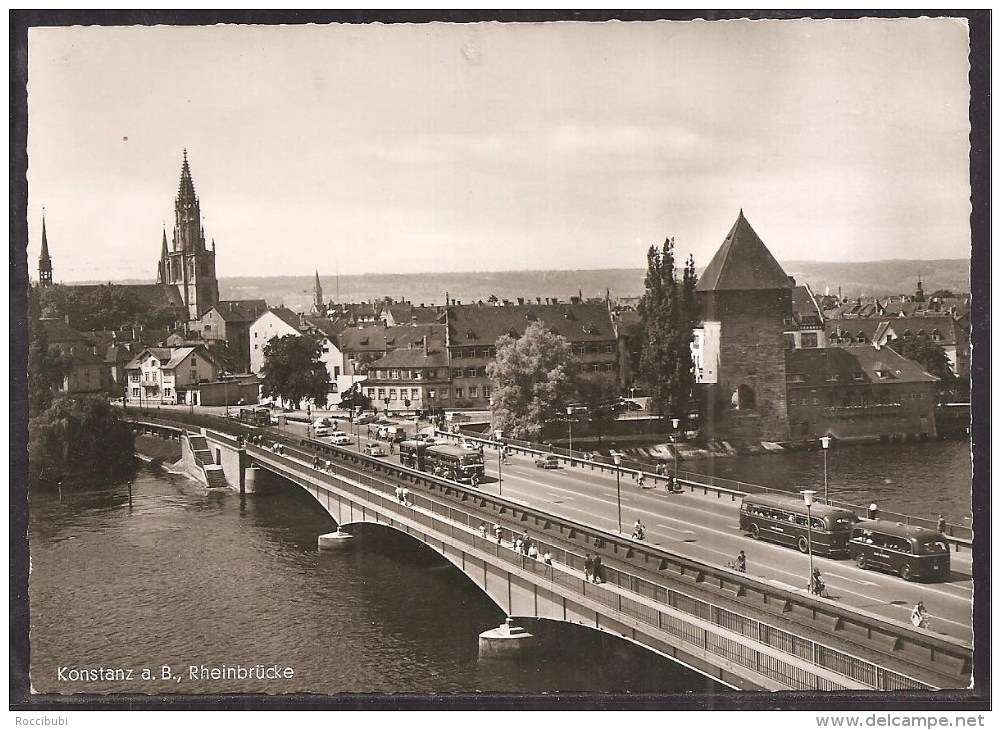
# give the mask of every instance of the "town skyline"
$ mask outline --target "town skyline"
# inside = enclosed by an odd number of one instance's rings
[[[700,268],[706,265],[740,209],[780,260],[844,261],[970,258],[967,28],[955,19],[854,21],[681,22],[173,28],[33,28],[29,34],[29,267],[36,272],[43,206],[57,281],[154,279],[162,227],[170,233],[182,149],[187,149],[208,240],[216,239],[220,277],[337,274],[644,268],[647,248],[674,236],[678,258],[693,254]]]

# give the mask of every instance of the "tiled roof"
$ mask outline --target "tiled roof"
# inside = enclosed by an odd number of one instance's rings
[[[374,369],[399,368],[431,368],[448,366],[448,356],[441,343],[437,343],[437,347],[425,353],[424,347],[402,348],[391,351],[387,355],[368,365],[369,373]]]
[[[434,324],[412,326],[398,326],[370,325],[363,327],[354,327],[343,330],[338,337],[339,349],[345,353],[368,352],[383,352],[421,343],[423,336],[444,341],[445,325]]]
[[[287,307],[281,306],[269,308],[268,311],[285,323],[296,330],[300,330],[300,316]],[[262,312],[262,318],[266,313]]]
[[[698,291],[789,289],[791,285],[789,278],[750,225],[741,211],[736,221],[720,247],[699,279],[696,287]]]
[[[252,299],[250,300],[227,300],[218,302],[213,308],[222,320],[228,322],[253,322],[268,309],[264,299]]]
[[[808,286],[797,286],[792,289],[792,298],[793,316],[798,325],[812,325],[821,326],[824,321],[824,317],[820,307]]]
[[[63,343],[72,344],[89,344],[88,338],[84,335],[71,327],[62,318],[45,318],[38,320],[45,332],[46,337],[50,345],[58,345]]]
[[[847,348],[833,347],[821,349],[806,349],[790,350],[786,352],[786,364],[787,382],[802,386],[847,385],[853,384],[934,382],[938,379],[924,371],[917,363],[902,357],[887,347],[878,349],[870,347]],[[836,375],[838,380],[831,379]]]
[[[532,304],[495,306],[474,304],[447,307],[447,316],[450,347],[485,344],[494,345],[501,336],[514,334],[520,337],[531,322],[540,321],[552,330],[572,343],[616,340],[616,336],[606,304],[566,304]]]
[[[937,341],[941,346],[958,344],[959,327],[956,321],[949,315],[936,315],[931,316],[866,318],[841,318],[831,319],[826,322],[825,329],[831,340],[837,332],[848,333],[854,341],[860,331],[866,338],[867,342],[871,342],[881,336],[888,328],[899,338],[903,337],[908,330],[913,337],[922,331],[930,337],[936,330],[942,339]]]
[[[127,369],[135,369],[140,367],[140,364],[146,354],[149,354],[162,363],[169,360],[171,356],[171,348],[150,347],[139,351],[126,366]]]

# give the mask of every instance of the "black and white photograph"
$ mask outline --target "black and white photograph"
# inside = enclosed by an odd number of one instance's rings
[[[367,14],[11,11],[22,39],[11,52],[11,709],[493,709],[798,710],[869,717],[874,709],[949,712],[989,707],[990,569],[987,351],[989,11],[822,16],[708,12]]]

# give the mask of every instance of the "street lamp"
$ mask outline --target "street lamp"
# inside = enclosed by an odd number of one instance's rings
[[[498,429],[493,432],[498,443],[498,482],[499,496],[502,496],[502,477],[503,449],[503,444],[500,442],[503,434],[502,430]]]
[[[672,441],[674,448],[672,449],[674,466],[674,477],[677,481],[677,464],[678,460],[677,455],[677,430],[681,420],[677,418],[671,418],[672,430]]]
[[[614,451],[612,455],[614,463],[616,467],[617,507],[618,505],[618,532],[622,532],[621,499],[620,472],[619,466],[620,466],[622,457],[620,453]]]
[[[811,508],[816,494],[816,490],[801,490],[808,513],[808,536],[809,572],[808,590],[812,593],[813,585],[813,575],[812,534],[812,513]]]
[[[388,419],[389,413],[389,407],[390,399],[387,395],[386,397],[382,399],[385,404],[385,414]]]
[[[828,497],[828,475],[827,452],[832,438],[828,436],[824,436],[819,439],[822,446],[824,461],[824,499],[825,503],[829,504]]]
[[[569,462],[571,467],[573,464],[572,434],[572,422],[571,418],[574,410],[572,406],[568,406],[566,410],[568,418],[569,444]]]

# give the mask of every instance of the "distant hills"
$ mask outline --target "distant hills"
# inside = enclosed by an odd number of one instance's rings
[[[645,269],[604,269],[600,270],[556,271],[458,272],[409,274],[369,274],[320,277],[325,301],[356,302],[377,299],[387,296],[417,304],[443,305],[446,296],[465,303],[488,299],[492,295],[515,302],[518,297],[566,300],[581,293],[585,298],[604,297],[607,288],[613,298],[638,297],[643,293]],[[795,261],[782,262],[783,268],[801,284],[809,284],[817,294],[841,292],[844,297],[871,295],[881,296],[914,293],[919,274],[926,293],[945,288],[957,293],[970,291],[969,260],[891,260],[867,262],[829,262]],[[309,308],[313,296],[313,276],[225,277],[218,280],[222,299],[264,298],[270,305],[282,304],[297,311]]]

